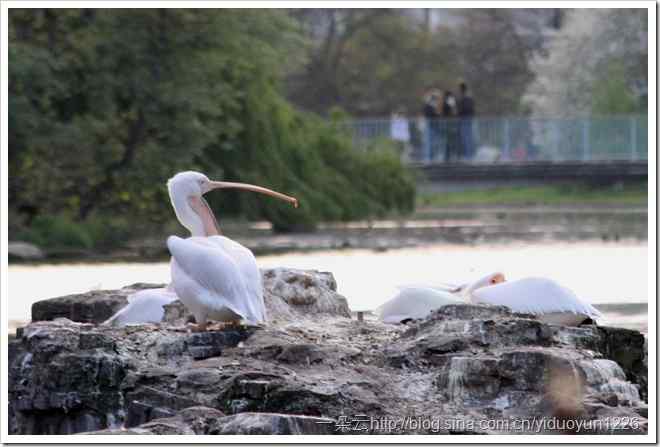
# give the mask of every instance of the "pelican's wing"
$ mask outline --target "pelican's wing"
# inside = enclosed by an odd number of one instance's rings
[[[444,292],[455,293],[459,292],[465,288],[468,284],[459,285],[448,283],[437,283],[435,284],[415,284],[401,285],[397,286],[397,289],[402,290],[413,288],[414,289],[430,289],[439,291]]]
[[[508,306],[513,312],[527,313],[537,315],[565,312],[587,316],[593,319],[602,318],[601,313],[589,304],[580,300],[572,291],[552,280],[544,278],[526,278],[514,281],[505,282],[475,290],[472,294],[473,302]]]
[[[176,294],[166,288],[150,289],[142,290],[132,294],[127,297],[128,304],[121,309],[114,315],[103,323],[104,325],[121,326],[128,324],[136,324],[150,322],[156,323],[161,322],[164,315],[164,310],[163,306],[172,302],[177,299]]]
[[[390,323],[397,323],[406,319],[416,319],[423,318],[428,315],[431,311],[449,304],[454,304],[463,303],[463,301],[450,293],[422,287],[411,287],[403,289],[393,298],[382,305],[377,309],[377,313],[382,321]]]
[[[263,291],[262,276],[252,251],[239,243],[231,239],[224,236],[213,236],[209,238],[223,247],[232,258],[238,267],[244,279],[246,290],[250,298],[247,303],[250,307],[250,312],[256,317],[257,321],[266,321],[265,306],[263,296]]]
[[[216,245],[201,242],[196,238],[182,239],[172,235],[167,241],[168,248],[186,281],[187,287],[195,287],[199,299],[203,301],[204,305],[216,311],[226,307],[250,321],[259,321],[258,316],[253,311],[254,306],[246,289],[243,276],[236,261],[223,249]],[[172,279],[177,282],[177,277]]]
[[[435,285],[431,288],[438,290],[445,291],[452,293],[456,293],[461,291],[467,287],[468,285],[467,283],[459,285],[447,283],[440,283]]]

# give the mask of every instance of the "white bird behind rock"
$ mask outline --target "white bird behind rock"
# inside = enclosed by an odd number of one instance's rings
[[[379,317],[383,322],[394,324],[405,322],[412,319],[420,319],[425,317],[434,310],[449,304],[457,304],[464,303],[464,300],[451,293],[444,291],[431,288],[421,287],[408,287],[401,290],[396,296],[379,307],[377,310]]]
[[[474,291],[504,281],[504,276],[500,273],[493,273],[472,283],[461,286],[448,285],[444,288],[417,286],[403,287],[396,296],[379,307],[376,312],[383,322],[395,324],[414,319],[420,319],[425,317],[435,310],[447,305],[466,303],[466,301]]]
[[[162,321],[164,314],[164,305],[169,304],[177,299],[177,295],[173,291],[168,288],[155,288],[142,290],[132,294],[127,297],[128,304],[103,323],[104,325],[119,326],[124,326],[129,324],[152,323],[158,323]]]
[[[471,302],[506,306],[515,312],[532,314],[545,323],[569,326],[577,326],[588,321],[602,318],[602,314],[588,303],[583,302],[569,289],[550,279],[544,278],[530,277],[517,280],[500,283],[473,291],[470,295]]]

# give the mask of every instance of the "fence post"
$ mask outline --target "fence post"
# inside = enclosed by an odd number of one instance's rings
[[[508,118],[504,118],[504,159],[506,160],[510,160],[510,127]]]
[[[427,118],[425,122],[426,126],[424,128],[424,163],[427,164],[431,163],[431,156],[433,149],[431,146],[432,143],[431,138],[431,120]]]
[[[473,139],[472,146],[473,151],[472,156],[476,156],[476,151],[477,153],[478,146],[480,143],[480,135],[479,118],[476,118],[472,120],[473,124],[473,131],[472,129],[473,135],[472,134]],[[476,134],[476,139],[475,137]]]
[[[559,134],[559,124],[558,119],[554,119],[552,122],[553,137],[554,159],[553,161],[557,161],[560,159],[559,148],[560,137]]]
[[[590,120],[585,118],[583,121],[582,131],[583,149],[583,161],[591,161],[590,140]]]
[[[631,148],[631,161],[635,161],[637,158],[637,134],[636,123],[637,125],[636,117],[630,117]]]

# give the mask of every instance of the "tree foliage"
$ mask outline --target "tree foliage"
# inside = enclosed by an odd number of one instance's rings
[[[421,112],[422,96],[427,85],[457,93],[459,81],[466,81],[472,90],[478,106],[478,113],[486,116],[521,113],[521,95],[533,78],[529,65],[532,54],[540,49],[544,40],[542,34],[555,14],[550,10],[473,9],[461,10],[363,9],[303,9],[290,11],[302,31],[312,42],[306,48],[308,60],[288,76],[287,90],[292,101],[305,109],[325,114],[334,106],[340,106],[352,114],[362,116],[388,116],[394,110],[405,108],[410,115]],[[429,19],[431,13],[439,17],[432,26]]]
[[[130,216],[130,224],[136,229],[154,226],[172,218],[164,182],[175,172],[186,169],[200,169],[211,177],[258,183],[302,197],[299,212],[271,201],[235,194],[211,198],[229,212],[273,221],[279,230],[292,229],[297,222],[309,229],[320,219],[360,218],[395,209],[405,211],[411,209],[414,195],[413,181],[396,158],[381,152],[358,154],[343,135],[322,119],[296,111],[280,95],[281,78],[301,60],[306,43],[287,14],[277,10],[203,10],[135,9],[89,10],[11,9],[9,20],[9,197],[15,228],[19,220],[29,225],[36,217],[61,214],[82,223],[104,216]],[[387,190],[392,181],[400,184],[396,191]]]

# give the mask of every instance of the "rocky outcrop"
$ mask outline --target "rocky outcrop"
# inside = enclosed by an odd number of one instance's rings
[[[179,412],[173,417],[159,419],[128,429],[109,429],[85,434],[133,435],[137,434],[156,435],[169,435],[173,434],[182,435],[258,435],[271,434],[284,435],[307,434],[333,434],[335,421],[331,419],[306,416],[290,415],[274,413],[258,413],[246,412],[228,416],[214,408],[206,407],[190,407]]]
[[[262,328],[248,327],[195,334],[185,331],[185,312],[170,312],[172,321],[119,328],[60,319],[34,322],[19,331],[10,346],[9,421],[10,433],[194,434],[491,433],[516,432],[645,433],[646,427],[644,348],[634,331],[593,326],[570,328],[546,325],[529,315],[514,314],[502,306],[448,305],[424,319],[404,326],[387,325],[373,319],[351,320],[344,298],[336,294],[332,275],[279,269],[263,276],[270,310],[276,317]],[[611,424],[615,417],[627,423]]]
[[[17,241],[7,243],[8,258],[10,261],[15,260],[31,261],[35,261],[43,259],[45,255],[41,249],[35,245],[25,242]]]
[[[65,318],[75,322],[92,323],[101,323],[109,318],[122,308],[128,304],[127,297],[138,290],[161,287],[165,285],[142,283],[137,283],[118,290],[95,290],[84,293],[70,295],[38,301],[33,304],[31,309],[32,321],[40,321],[53,320],[57,318]]]
[[[308,315],[327,314],[350,317],[350,310],[346,299],[336,292],[336,283],[331,273],[306,270],[276,268],[262,270],[264,289],[264,297],[268,319],[272,321],[286,321]],[[66,318],[75,322],[102,323],[128,304],[127,297],[139,290],[166,286],[162,284],[137,283],[118,290],[93,291],[42,300],[32,304],[32,321],[53,320],[57,318]],[[172,323],[194,319],[180,302],[176,301],[166,307],[164,321]]]

